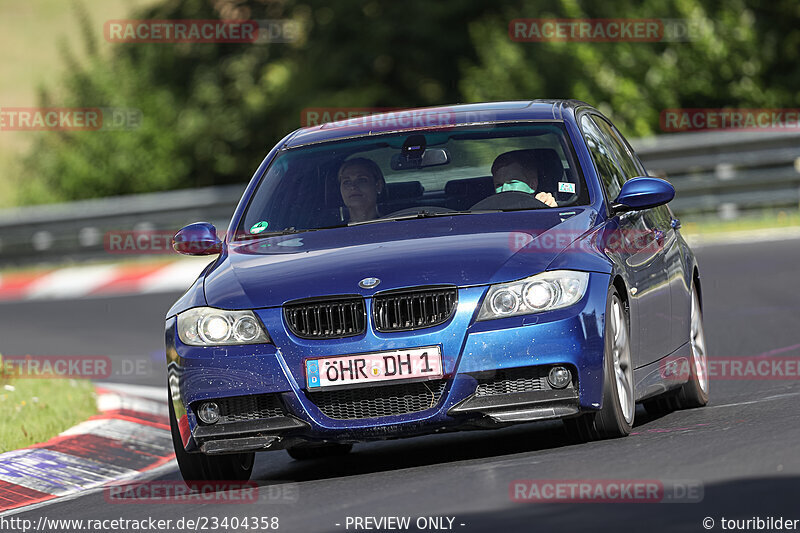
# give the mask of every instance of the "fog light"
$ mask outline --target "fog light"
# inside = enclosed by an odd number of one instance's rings
[[[214,424],[219,421],[220,416],[219,412],[219,408],[217,404],[213,402],[203,402],[200,406],[197,412],[197,416],[203,423],[208,424]]]
[[[562,389],[569,385],[572,379],[571,372],[566,368],[561,366],[557,366],[550,369],[547,380],[553,388]]]

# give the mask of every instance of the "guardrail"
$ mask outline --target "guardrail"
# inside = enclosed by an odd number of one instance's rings
[[[106,252],[108,232],[176,230],[191,222],[202,220],[211,222],[224,231],[245,187],[244,185],[212,187],[181,191],[142,194],[51,205],[33,206],[0,211],[0,267],[55,261],[70,262],[112,257]]]
[[[731,218],[743,211],[765,208],[798,208],[800,204],[800,132],[721,132],[676,134],[632,141],[635,149],[651,174],[666,177],[676,188],[676,199],[669,205],[679,214],[717,213],[724,218]]]
[[[679,214],[719,213],[722,217],[734,217],[742,211],[767,207],[796,208],[800,205],[800,133],[763,132],[721,132],[677,134],[634,140],[632,144],[651,174],[666,177],[676,188],[676,199],[669,205]],[[64,204],[26,207],[0,211],[0,267],[51,262],[66,262],[109,258],[103,243],[109,231],[174,230],[196,220],[207,220],[224,229],[244,189],[243,185],[238,185],[90,200]]]

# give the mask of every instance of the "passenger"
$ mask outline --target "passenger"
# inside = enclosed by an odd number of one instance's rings
[[[338,176],[340,191],[343,201],[349,212],[349,222],[361,222],[375,219],[380,216],[377,206],[379,196],[386,188],[384,177],[378,165],[372,160],[360,157],[345,161],[339,169]]]
[[[550,192],[536,192],[539,184],[538,163],[534,156],[527,150],[517,150],[500,154],[492,164],[491,171],[496,193],[511,191],[517,191],[536,195],[533,197],[550,207],[559,207],[554,197]]]

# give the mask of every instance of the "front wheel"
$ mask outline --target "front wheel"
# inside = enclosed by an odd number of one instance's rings
[[[693,408],[705,406],[709,399],[709,380],[707,355],[702,313],[696,284],[692,283],[692,290],[690,321],[691,325],[690,332],[690,341],[692,353],[692,363],[690,367],[690,380],[680,388],[677,397],[679,408]]]
[[[689,379],[676,391],[670,391],[660,396],[644,402],[644,407],[651,416],[662,416],[679,409],[695,408],[705,406],[709,399],[709,380],[706,343],[704,332],[702,313],[696,285],[693,282],[691,297],[690,322],[690,330],[691,360],[689,366]]]
[[[182,476],[185,482],[210,481],[246,481],[250,479],[254,463],[254,452],[227,455],[211,456],[200,453],[190,454],[185,451],[179,431],[172,401],[168,394],[169,413],[172,439],[177,462]]]
[[[565,426],[569,435],[573,440],[582,442],[607,438],[625,437],[631,432],[635,413],[635,398],[630,338],[629,308],[613,285],[608,292],[605,316],[604,335],[605,339],[602,405],[600,412],[588,413],[575,418],[564,420]]]

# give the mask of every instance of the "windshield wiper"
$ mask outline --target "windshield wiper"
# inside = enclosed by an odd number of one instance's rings
[[[266,232],[249,235],[244,235],[234,240],[234,242],[240,242],[272,237],[288,235],[321,230],[339,228],[362,225],[385,222],[410,220],[417,219],[465,215],[495,213],[499,213],[505,211],[500,209],[488,210],[459,211],[437,212],[428,211],[424,209],[413,214],[391,217],[385,217],[364,221],[340,224],[316,228],[304,229],[298,230],[292,227],[279,231]]]
[[[235,239],[234,242],[239,242],[259,239],[280,236],[289,235],[313,231],[320,229],[328,229],[326,228],[317,228],[296,230],[293,227],[278,231],[264,232],[256,234],[246,235],[241,236]],[[341,226],[333,226],[336,227],[343,227]]]
[[[453,216],[492,213],[499,213],[504,211],[502,210],[485,210],[463,211],[433,212],[422,210],[413,214],[391,217],[385,217],[364,221],[350,223],[349,226],[353,226],[392,221],[401,221],[417,219]]]
[[[490,209],[488,210],[478,210],[456,211],[450,212],[430,213],[431,216],[443,216],[464,215],[476,214],[499,213],[505,211],[501,209]]]

